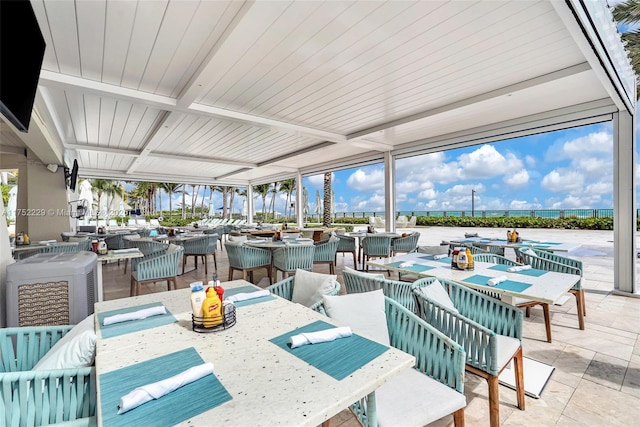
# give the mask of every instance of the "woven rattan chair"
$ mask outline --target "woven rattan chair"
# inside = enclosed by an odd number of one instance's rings
[[[413,232],[404,237],[395,238],[391,240],[391,251],[394,256],[400,253],[411,253],[416,251],[418,246],[418,241],[420,236],[420,232]]]
[[[26,426],[37,426],[67,422],[73,422],[69,425],[95,425],[96,403],[96,376],[94,367],[48,370],[31,370],[36,364],[73,326],[52,326],[9,328],[0,329],[0,425],[11,427]]]
[[[195,268],[197,269],[198,265],[198,257],[201,257],[205,268],[205,276],[208,276],[207,256],[212,254],[213,258],[215,271],[217,271],[216,247],[219,236],[215,234],[209,234],[201,237],[185,240],[180,243],[184,250],[182,266],[182,272],[184,275],[185,266],[189,257],[193,255]]]
[[[353,257],[353,264],[354,268],[357,268],[356,253],[357,248],[356,241],[355,237],[347,236],[338,234],[336,236],[339,240],[337,249],[335,254],[340,253],[347,253],[352,253]]]
[[[229,267],[229,272],[228,279],[230,282],[233,278],[233,271],[237,270],[242,272],[242,277],[245,281],[249,276],[249,281],[253,282],[253,271],[261,269],[265,269],[269,279],[269,283],[272,284],[272,254],[271,250],[267,249],[245,246],[240,242],[237,243],[228,241],[225,245],[228,257]]]
[[[342,273],[344,283],[347,294],[370,292],[375,290],[382,289],[385,296],[399,303],[410,311],[415,313],[415,299],[412,292],[413,284],[408,282],[398,281],[387,279],[381,274],[374,274],[362,272],[345,268]]]
[[[516,257],[526,264],[530,265],[535,269],[578,275],[582,278],[583,274],[583,268],[582,261],[562,256],[545,251],[530,248],[526,250],[515,249]],[[576,300],[578,321],[580,330],[585,330],[584,317],[586,313],[584,291],[582,287],[582,280],[580,279],[569,292],[574,295]],[[550,321],[549,304],[533,301],[528,303],[529,307],[537,305],[541,305],[544,311],[547,336],[547,341],[552,342]]]
[[[139,296],[141,284],[154,283],[158,281],[167,281],[167,290],[176,289],[176,277],[179,271],[180,260],[185,249],[176,245],[170,245],[166,253],[161,255],[154,256],[141,262],[137,263],[136,270],[131,273],[131,289],[130,296]]]
[[[50,244],[45,247],[41,248],[40,253],[71,253],[79,251],[79,242],[75,242],[75,244],[72,242],[67,242],[62,244]]]
[[[367,234],[367,237],[362,238],[361,243],[363,251],[363,270],[368,270],[368,266],[366,263],[372,258],[386,258],[390,256],[391,250],[391,237],[385,235]]]
[[[416,302],[417,314],[428,323],[461,345],[466,350],[466,370],[487,379],[489,390],[490,427],[498,427],[500,423],[499,412],[499,375],[513,360],[516,380],[517,406],[523,411],[525,407],[522,356],[522,337],[523,315],[520,309],[454,282],[433,278],[418,280],[413,290]],[[449,296],[454,309],[447,307],[421,290],[422,286],[443,286]]]
[[[331,237],[330,239],[322,243],[319,243],[315,245],[313,264],[329,264],[329,274],[335,274],[335,268],[336,256],[339,243],[339,239],[336,237]]]
[[[390,345],[414,356],[416,360],[414,367],[379,387],[375,394],[375,411],[377,419],[385,425],[428,425],[452,413],[455,427],[464,427],[464,410],[466,403],[464,391],[465,357],[464,348],[431,326],[391,298],[385,297],[385,313]],[[352,411],[363,425],[368,425],[368,417],[371,413],[370,408],[369,395],[350,406]],[[355,327],[347,321],[347,325]]]
[[[300,269],[309,271],[313,271],[313,263],[315,250],[315,246],[311,245],[288,245],[276,249],[273,253],[273,260],[274,276],[277,281],[277,271],[282,271],[283,277],[287,277],[289,273],[294,273],[296,269]]]
[[[277,295],[289,301],[292,301],[293,295],[293,290],[295,286],[295,276],[291,276],[266,288],[268,290],[273,294]],[[338,281],[334,281],[334,288],[326,295],[337,295],[340,293],[341,285]],[[325,314],[322,308],[322,300],[319,301],[311,305],[309,308],[322,313]]]

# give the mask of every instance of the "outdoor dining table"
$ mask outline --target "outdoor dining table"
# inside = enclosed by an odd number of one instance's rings
[[[407,353],[374,342],[354,333],[353,337],[291,349],[287,342],[291,335],[340,326],[335,321],[303,306],[272,295],[236,303],[236,325],[210,334],[192,331],[190,288],[171,291],[103,302],[95,304],[97,341],[96,357],[97,395],[97,421],[99,426],[142,425],[213,425],[256,426],[261,425],[316,426],[335,415],[357,400],[366,397],[375,408],[375,390],[390,379],[413,366],[415,358]],[[205,362],[212,362],[214,373],[121,415],[117,414],[119,398],[135,388],[166,378]],[[102,326],[105,317],[139,310],[163,304],[168,313],[139,320]],[[243,280],[222,283],[226,295],[256,291],[261,289]],[[369,414],[369,425],[377,425],[375,409]]]
[[[104,301],[103,277],[102,266],[107,263],[126,260],[143,257],[145,255],[137,248],[127,248],[129,249],[109,250],[105,255],[98,255],[97,260],[97,277],[98,301]]]
[[[464,245],[473,244],[479,246],[509,248],[524,249],[530,247],[551,252],[570,252],[582,246],[578,243],[567,243],[547,241],[524,240],[520,242],[509,242],[505,239],[497,239],[478,237],[470,237],[451,241],[451,243]]]
[[[368,262],[369,265],[387,270],[427,277],[437,277],[457,282],[472,288],[500,295],[502,301],[513,304],[516,297],[544,303],[552,304],[563,296],[582,279],[579,275],[532,269],[515,272],[506,271],[511,266],[484,262],[474,262],[474,270],[460,270],[451,268],[451,257],[433,259],[434,255],[419,253],[410,253],[382,259],[375,259]],[[505,275],[507,280],[494,286],[487,285],[487,280]]]

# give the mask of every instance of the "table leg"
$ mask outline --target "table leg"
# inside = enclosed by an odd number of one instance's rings
[[[377,411],[375,395],[375,391],[367,395],[367,423],[368,427],[378,427],[377,416]]]
[[[97,287],[98,293],[97,297],[99,302],[103,301],[103,277],[102,266],[102,262],[97,262]]]

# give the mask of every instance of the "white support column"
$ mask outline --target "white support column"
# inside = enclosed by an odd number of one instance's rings
[[[253,185],[249,182],[246,187],[247,193],[247,223],[249,224],[253,224],[254,222],[253,216],[254,214],[253,190]]]
[[[395,197],[395,160],[390,151],[384,152],[384,165],[385,187],[385,229],[391,232],[395,231],[395,208],[396,204]]]
[[[635,170],[636,148],[634,128],[634,117],[626,111],[620,111],[614,114],[613,126],[614,164],[614,287],[616,293],[631,294],[637,294],[636,277],[636,223],[637,219],[635,189]]]
[[[298,169],[296,177],[296,194],[295,201],[296,219],[298,228],[303,228],[304,224],[304,214],[303,209],[304,211],[303,202],[303,179],[302,175]]]

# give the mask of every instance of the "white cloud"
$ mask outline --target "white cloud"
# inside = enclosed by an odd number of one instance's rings
[[[533,168],[535,167],[537,162],[535,158],[533,156],[529,155],[525,156],[525,163],[529,168]]]
[[[366,171],[362,169],[358,169],[350,175],[347,181],[347,186],[354,190],[363,192],[380,190],[384,190],[384,170],[377,168],[375,169],[369,169]]]
[[[506,176],[502,179],[506,185],[512,188],[519,188],[524,186],[529,183],[529,175],[527,169],[522,169],[510,176]]]
[[[351,206],[354,211],[373,212],[371,211],[378,212],[384,211],[385,203],[385,196],[378,194],[374,194],[369,197],[357,197],[352,199]]]
[[[324,186],[324,174],[318,174],[320,175],[315,175],[306,177],[306,180],[307,178],[309,184],[314,187],[318,187],[323,188]],[[332,183],[335,178],[335,175],[332,171]]]
[[[582,174],[575,170],[555,169],[546,175],[541,182],[541,186],[546,190],[557,193],[565,193],[578,192],[583,188],[584,182],[584,178]]]
[[[506,173],[510,173],[522,169],[523,165],[521,160],[511,153],[507,153],[506,157],[497,151],[494,146],[486,144],[471,153],[460,155],[458,159],[459,167],[462,169],[461,174],[464,178],[470,179],[477,178],[488,178],[497,176]]]

